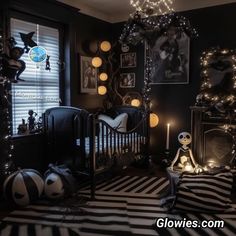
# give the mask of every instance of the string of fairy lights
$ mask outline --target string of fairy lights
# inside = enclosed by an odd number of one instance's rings
[[[201,75],[202,81],[200,89],[200,93],[197,97],[196,101],[196,105],[205,106],[213,106],[219,111],[224,112],[227,110],[234,109],[236,104],[236,95],[235,91],[236,85],[236,50],[230,49],[212,48],[203,52],[200,59],[201,71]],[[210,75],[212,69],[214,69],[220,73],[224,72],[224,76],[219,84],[215,85],[212,82],[211,77],[211,73]]]
[[[150,49],[153,45],[157,39],[157,38],[166,33],[166,32],[170,26],[175,26],[180,32],[184,32],[191,38],[199,37],[198,36],[197,30],[191,26],[190,21],[185,17],[174,12],[169,13],[158,17],[152,15],[148,17],[143,17],[142,12],[144,11],[137,11],[133,14],[132,14],[124,26],[122,33],[119,40],[121,43],[130,44],[135,46],[141,43],[145,43],[145,53],[146,55],[145,68],[144,87],[142,92],[144,104],[146,108],[149,107],[150,101],[151,85],[152,69],[153,65],[152,60],[150,53]],[[141,7],[141,5],[138,6]]]
[[[145,16],[147,16],[151,14],[158,14],[158,13],[162,15],[172,11],[174,10],[172,7],[173,1],[171,0],[158,0],[154,1],[148,0],[141,0],[143,1],[137,0],[130,0],[130,4],[136,9],[136,11],[142,12]]]
[[[1,135],[0,139],[1,155],[1,164],[0,169],[1,171],[0,176],[5,176],[11,173],[15,168],[13,162],[13,157],[14,147],[11,135],[11,124],[10,113],[9,109],[11,105],[9,101],[10,93],[9,95],[9,90],[11,82],[10,80],[4,77],[0,77],[0,121],[1,119],[0,130]]]
[[[0,162],[1,160],[0,167],[0,180],[1,182],[4,178],[4,177],[12,173],[15,169],[14,162],[13,163],[14,145],[12,140],[11,131],[11,124],[12,126],[11,117],[11,111],[10,113],[11,106],[10,99],[11,101],[11,96],[10,92],[11,86],[11,82],[8,78],[0,76]],[[3,25],[1,25],[0,30],[0,62],[2,61],[2,57],[4,52],[4,48],[5,44],[4,45],[3,29]],[[0,73],[2,70],[2,63],[0,63]],[[1,18],[1,19],[3,23],[3,19]]]

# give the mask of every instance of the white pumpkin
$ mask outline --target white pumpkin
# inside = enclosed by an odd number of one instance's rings
[[[58,174],[54,173],[49,173],[46,178],[45,181],[44,188],[44,192],[47,197],[51,199],[58,199],[63,197],[65,193],[64,185],[62,180],[60,176]]]
[[[38,199],[39,199],[43,191],[44,183],[40,173],[38,171],[31,169],[23,169],[15,172],[8,176],[4,182],[3,189],[4,187],[4,194],[6,199],[20,206],[25,206]]]

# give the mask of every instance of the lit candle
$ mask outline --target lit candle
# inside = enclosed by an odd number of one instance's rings
[[[170,125],[168,122],[167,126],[167,130],[166,143],[166,150],[169,150],[169,143],[170,129]]]

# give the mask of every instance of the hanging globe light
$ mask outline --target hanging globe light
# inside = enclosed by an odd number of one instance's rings
[[[94,57],[92,60],[92,65],[97,68],[101,66],[102,64],[102,59],[99,57]]]
[[[98,89],[98,94],[101,95],[105,95],[107,92],[107,88],[104,86],[99,86]]]
[[[109,78],[108,77],[107,73],[104,72],[99,75],[99,79],[102,81],[105,81]]]
[[[157,126],[159,122],[159,118],[157,114],[153,113],[150,113],[149,118],[149,122],[151,123],[149,123],[151,128],[153,128]]]
[[[132,99],[131,101],[131,105],[137,107],[139,107],[141,104],[140,100],[135,98],[136,99]]]
[[[100,49],[104,52],[108,52],[111,48],[111,43],[108,41],[103,41],[100,45]]]

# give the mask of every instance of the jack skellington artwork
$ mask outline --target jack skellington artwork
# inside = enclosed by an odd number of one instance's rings
[[[172,170],[175,165],[175,163],[179,163],[177,165],[178,168],[182,169],[182,171],[186,171],[193,172],[194,170],[194,168],[198,167],[198,165],[195,160],[193,156],[192,151],[188,146],[191,143],[192,139],[191,134],[187,132],[181,132],[178,136],[178,140],[181,145],[182,143],[182,146],[178,149],[175,157],[171,164],[170,168],[171,168]]]

